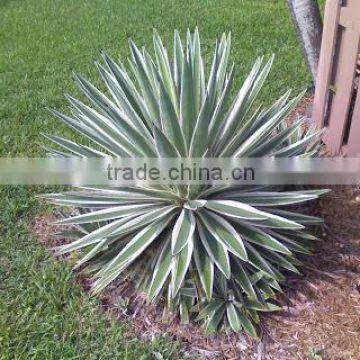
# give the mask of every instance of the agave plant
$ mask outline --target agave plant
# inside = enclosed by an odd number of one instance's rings
[[[82,255],[76,266],[93,273],[93,293],[98,293],[113,281],[125,278],[133,280],[139,289],[147,293],[149,301],[162,301],[170,310],[180,313],[183,323],[192,318],[203,320],[208,331],[214,331],[223,325],[237,331],[244,329],[251,335],[256,336],[255,323],[259,321],[258,312],[278,310],[275,299],[288,272],[298,272],[296,253],[310,253],[315,237],[305,232],[305,226],[319,223],[321,219],[286,210],[286,206],[316,199],[324,190],[302,190],[294,191],[254,186],[169,186],[139,187],[84,187],[76,190],[45,196],[58,205],[75,207],[78,213],[73,216],[66,215],[59,223],[73,227],[72,231],[65,231],[71,242],[56,249],[60,254],[80,250]],[[185,48],[178,34],[175,30],[172,61],[158,34],[153,34],[154,57],[130,41],[131,56],[128,73],[123,64],[115,62],[108,54],[102,53],[103,62],[96,64],[107,90],[103,92],[79,75],[75,75],[76,82],[88,101],[89,105],[71,96],[67,96],[72,108],[71,117],[54,110],[54,114],[72,128],[89,139],[90,147],[56,136],[46,135],[47,139],[56,144],[58,149],[46,148],[52,155],[88,157],[216,157],[315,156],[319,151],[320,132],[302,129],[302,118],[287,126],[285,120],[304,94],[291,98],[289,90],[271,106],[254,109],[254,103],[268,75],[273,61],[273,56],[264,64],[264,58],[258,58],[235,98],[230,101],[235,66],[228,66],[230,47],[230,35],[223,34],[217,43],[207,81],[204,63],[201,55],[199,35],[197,28],[192,35],[188,30]]]

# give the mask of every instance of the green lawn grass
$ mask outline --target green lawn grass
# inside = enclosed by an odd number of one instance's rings
[[[262,101],[269,102],[289,88],[298,91],[311,83],[297,43],[285,0],[194,0],[190,1],[158,0],[154,1],[124,0],[119,1],[103,0],[26,0],[20,1],[0,0],[0,88],[1,92],[0,113],[0,156],[43,156],[41,132],[66,135],[71,132],[47,112],[46,106],[66,110],[66,104],[63,94],[67,92],[78,94],[71,77],[71,71],[75,70],[97,83],[99,78],[94,71],[93,59],[99,59],[99,50],[104,49],[113,56],[125,58],[129,53],[126,40],[130,37],[142,45],[151,46],[152,29],[156,28],[167,43],[171,42],[173,29],[177,28],[184,34],[187,27],[199,27],[204,51],[208,60],[211,56],[215,39],[223,31],[232,31],[232,58],[236,66],[235,84],[239,85],[257,56],[276,53],[277,57],[272,73],[262,95]],[[139,340],[126,338],[127,326],[99,312],[95,299],[89,299],[74,282],[69,267],[53,260],[46,249],[30,234],[29,227],[35,216],[44,210],[32,196],[45,189],[37,187],[2,187],[0,194],[0,359],[101,359],[150,359],[154,350],[167,358],[181,357],[176,344],[163,341],[156,342],[149,347]]]

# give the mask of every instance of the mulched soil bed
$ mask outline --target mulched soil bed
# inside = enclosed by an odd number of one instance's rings
[[[198,325],[180,325],[179,321],[163,314],[161,305],[144,306],[145,300],[143,294],[133,295],[132,285],[125,282],[108,287],[101,296],[101,306],[104,311],[111,311],[118,319],[129,321],[133,334],[150,341],[156,335],[166,335],[183,343],[184,350],[193,356],[209,359],[308,359],[317,354],[323,359],[359,359],[360,349],[360,192],[358,188],[336,186],[331,193],[304,210],[324,217],[325,225],[316,230],[321,238],[315,255],[302,258],[305,268],[302,276],[290,277],[286,284],[284,293],[280,300],[285,308],[282,312],[263,316],[262,337],[260,341],[251,339],[244,335],[222,333],[217,335],[205,336]],[[37,217],[34,226],[34,231],[39,240],[50,248],[66,241],[52,236],[56,231],[55,227],[49,224],[55,219],[55,215]],[[76,281],[80,282],[85,290],[89,291],[89,281],[83,274],[76,274]],[[73,263],[74,258],[70,256],[62,259]],[[126,302],[122,300],[128,298]]]

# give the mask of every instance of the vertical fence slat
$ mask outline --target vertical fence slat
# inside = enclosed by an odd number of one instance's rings
[[[340,46],[339,55],[340,59],[335,80],[335,93],[329,118],[329,125],[324,137],[325,141],[328,146],[329,151],[333,154],[338,154],[343,144],[343,137],[346,125],[346,121],[349,109],[355,71],[355,67],[359,48],[359,37],[358,33],[349,28],[345,28]]]
[[[351,156],[360,156],[360,92],[359,88],[360,84],[358,82],[358,89],[355,95],[356,97],[352,114],[351,122],[349,130],[349,134],[346,149],[346,155]],[[357,38],[358,46],[359,48],[360,36],[360,0],[347,0],[347,8],[343,9],[339,21],[342,25],[354,32],[355,42]]]
[[[323,36],[320,56],[318,68],[318,73],[316,81],[316,91],[314,101],[313,113],[312,115],[316,125],[321,129],[324,125],[325,112],[328,92],[331,79],[332,68],[339,20],[341,5],[341,0],[327,0],[325,10]]]
[[[353,112],[352,121],[349,136],[347,149],[349,157],[350,156],[360,155],[360,92],[358,88],[357,96]]]
[[[347,152],[349,156],[360,156],[360,81],[359,80],[358,86],[355,103],[352,116],[347,147]],[[349,24],[356,33],[357,30],[358,38],[360,38],[360,0],[352,0],[350,6],[351,4],[351,11],[347,15]]]

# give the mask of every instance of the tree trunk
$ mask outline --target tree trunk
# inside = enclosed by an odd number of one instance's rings
[[[299,40],[308,66],[315,84],[318,63],[319,59],[322,35],[322,21],[317,0],[288,0],[288,3],[291,13],[294,22],[297,30]]]

